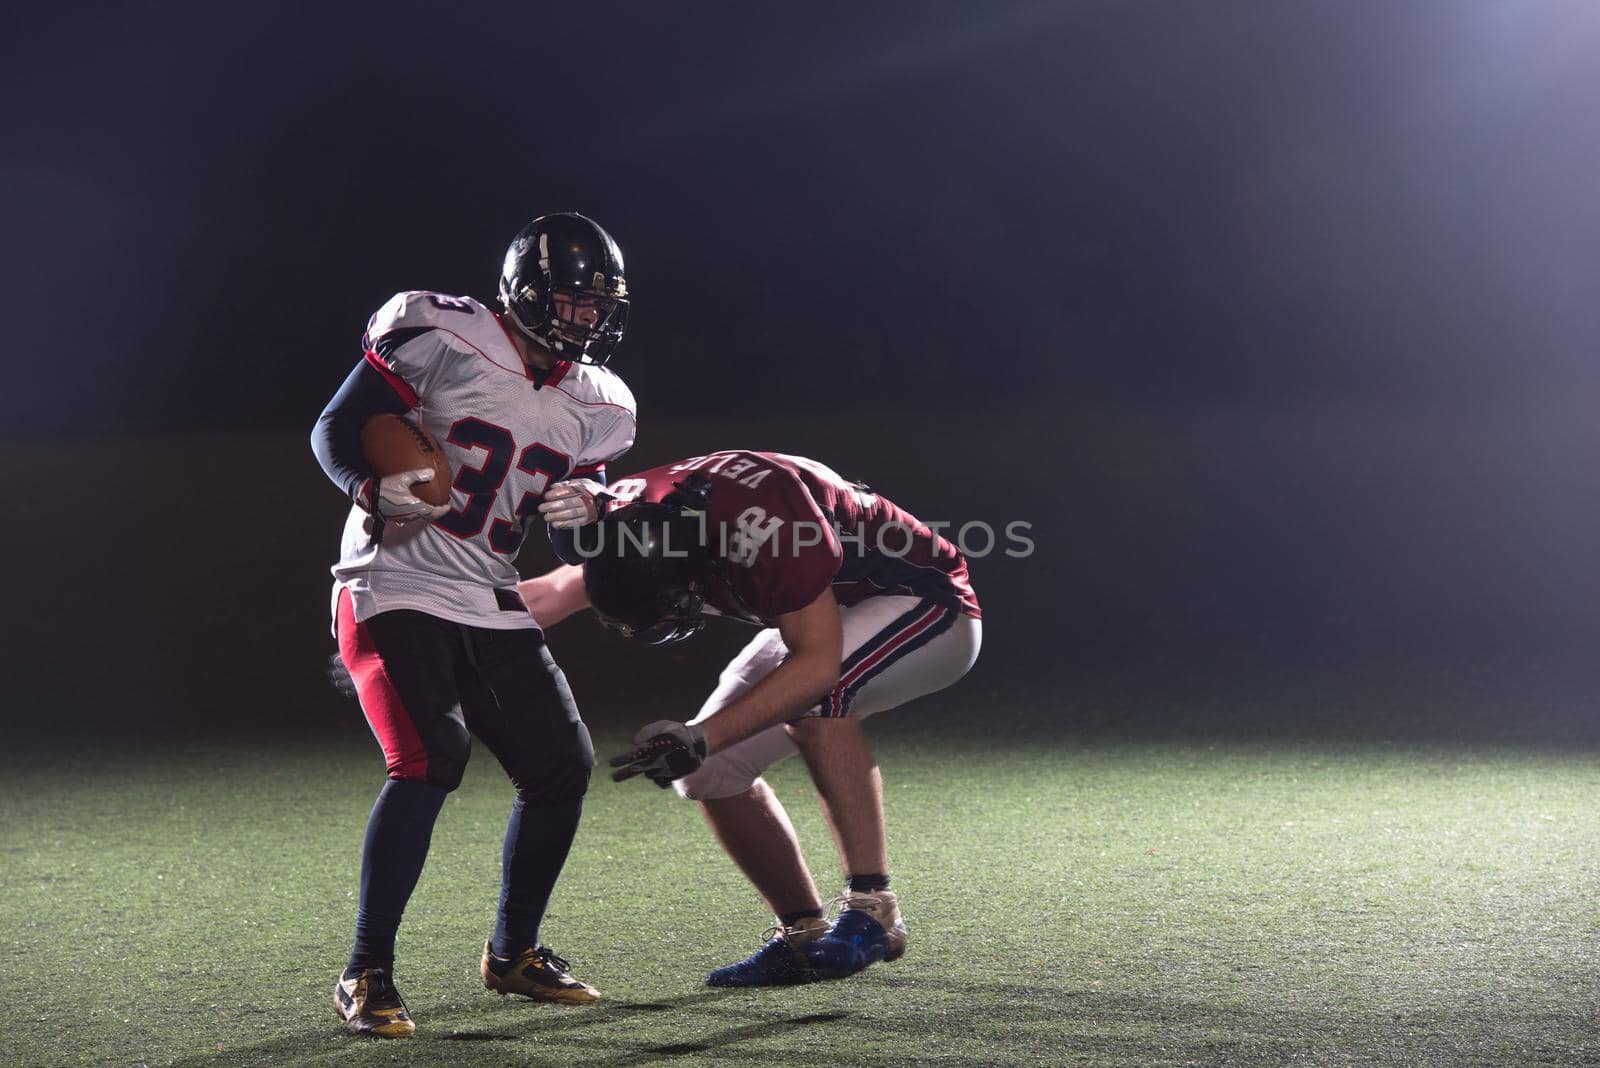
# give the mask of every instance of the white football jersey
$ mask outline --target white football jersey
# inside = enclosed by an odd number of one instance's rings
[[[440,443],[454,473],[450,513],[432,522],[384,523],[381,542],[372,542],[372,515],[354,506],[345,525],[340,562],[333,568],[335,606],[341,589],[349,589],[358,622],[389,609],[413,609],[469,625],[509,630],[536,626],[526,611],[506,597],[520,579],[513,563],[526,531],[541,524],[536,507],[548,486],[563,479],[589,475],[633,445],[637,411],[632,393],[617,375],[600,367],[563,361],[539,384],[521,359],[498,315],[473,299],[426,292],[403,292],[392,298],[370,320],[365,341],[367,359],[412,407],[412,417]]]

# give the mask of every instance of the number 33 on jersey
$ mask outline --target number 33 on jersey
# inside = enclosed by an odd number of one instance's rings
[[[371,318],[365,339],[366,359],[411,408],[410,414],[441,443],[455,472],[449,513],[431,523],[385,527],[380,543],[372,541],[369,515],[356,507],[347,520],[336,578],[351,594],[358,622],[387,609],[410,608],[471,625],[505,628],[534,625],[526,612],[496,591],[513,588],[519,579],[513,562],[548,487],[568,477],[603,478],[605,464],[632,446],[637,412],[632,394],[617,374],[600,367],[560,361],[547,373],[526,367],[497,315],[474,299],[411,291],[395,296]]]

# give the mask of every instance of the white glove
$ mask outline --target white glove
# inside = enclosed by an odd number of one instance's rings
[[[370,487],[366,495],[370,511],[374,511],[388,521],[402,524],[416,520],[430,520],[438,518],[451,511],[450,504],[431,505],[412,494],[413,485],[432,481],[434,474],[433,468],[420,468],[383,477]]]
[[[600,499],[606,487],[589,479],[575,479],[561,482],[549,487],[538,509],[545,521],[558,529],[571,529],[592,523],[600,516]]]

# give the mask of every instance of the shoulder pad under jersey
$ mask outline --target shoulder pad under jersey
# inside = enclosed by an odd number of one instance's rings
[[[573,363],[570,370],[560,381],[560,387],[578,401],[588,404],[609,405],[624,409],[631,414],[636,414],[637,406],[631,390],[616,372],[589,364]]]
[[[426,291],[407,291],[396,294],[370,318],[366,333],[367,347],[374,347],[377,341],[386,336],[403,332],[410,334],[439,327],[458,334],[484,317],[492,319],[494,314],[475,299]]]

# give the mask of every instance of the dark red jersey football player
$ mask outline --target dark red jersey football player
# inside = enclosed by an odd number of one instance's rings
[[[519,585],[531,612],[547,627],[587,605],[623,634],[654,643],[688,638],[709,614],[733,618],[762,628],[723,672],[714,692],[688,722],[656,721],[638,732],[635,749],[613,761],[619,778],[641,773],[699,803],[717,838],[778,917],[777,934],[749,959],[711,972],[712,986],[778,985],[846,975],[904,953],[907,932],[889,883],[879,771],[860,722],[868,716],[953,684],[974,664],[981,642],[980,612],[964,558],[950,542],[892,501],[809,458],[735,449],[689,459],[620,479],[608,488],[570,483],[551,489],[553,501],[568,493],[604,501],[603,517],[581,528],[568,566]],[[766,768],[799,751],[818,788],[847,877],[839,919],[830,925],[787,813],[761,776]]]

